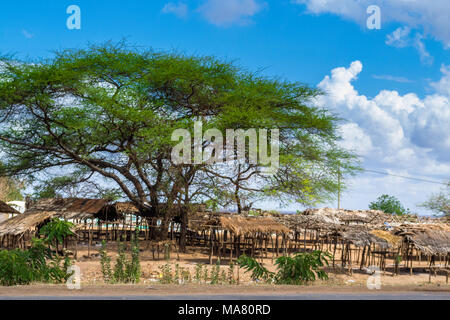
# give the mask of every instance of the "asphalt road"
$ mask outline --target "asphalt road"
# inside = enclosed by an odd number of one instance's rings
[[[155,295],[141,296],[52,296],[0,296],[0,300],[450,300],[450,293],[433,292],[401,293],[378,293],[374,292],[369,294],[365,293],[352,294],[344,293],[308,294],[280,295],[191,295],[171,295],[159,296]]]

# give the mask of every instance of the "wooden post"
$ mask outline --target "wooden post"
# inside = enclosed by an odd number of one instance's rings
[[[93,222],[93,220],[89,229],[88,244],[88,258],[90,258],[90,253],[92,238],[92,234]]]
[[[212,263],[213,247],[213,243],[212,239],[213,233],[211,227],[210,230],[210,234],[209,236],[210,244],[209,261],[210,266]]]

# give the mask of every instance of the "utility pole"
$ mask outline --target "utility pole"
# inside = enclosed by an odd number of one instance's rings
[[[340,201],[341,181],[340,182],[341,178],[340,165],[338,168],[338,205],[337,209],[340,210]]]

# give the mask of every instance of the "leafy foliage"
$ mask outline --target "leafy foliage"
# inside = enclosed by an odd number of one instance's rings
[[[106,243],[102,241],[102,246],[99,251],[101,259],[100,261],[103,278],[106,283],[139,283],[141,276],[141,270],[139,254],[140,250],[139,248],[138,229],[136,229],[131,246],[131,256],[129,260],[126,253],[124,242],[123,244],[119,239],[118,244],[118,253],[114,267],[111,267],[111,259],[108,255],[106,248]]]
[[[386,213],[388,213],[398,215],[402,215],[407,214],[409,213],[409,209],[405,209],[399,200],[395,197],[384,194],[377,198],[377,200],[369,204],[369,208],[373,210],[380,210]]]
[[[248,206],[254,197],[264,197],[309,204],[325,200],[336,195],[338,171],[344,176],[356,170],[356,157],[339,146],[338,124],[340,119],[324,108],[316,106],[311,101],[322,92],[299,83],[266,77],[249,71],[233,63],[208,56],[202,57],[169,52],[136,49],[124,43],[107,43],[76,50],[62,50],[52,58],[30,63],[3,58],[0,73],[0,147],[5,149],[4,164],[1,168],[0,175],[50,179],[39,191],[41,197],[73,193],[73,187],[97,181],[105,182],[114,192],[104,192],[106,197],[123,196],[144,209],[150,203],[158,216],[171,215],[164,210],[181,199],[186,205],[194,195],[206,200],[212,197],[222,197],[236,202],[239,209]],[[202,118],[204,131],[216,127],[224,136],[227,129],[280,129],[280,168],[275,176],[262,176],[263,164],[238,169],[231,177],[213,165],[197,165],[177,166],[171,162],[171,150],[176,143],[170,139],[174,130],[184,128],[193,131],[193,122]],[[211,183],[210,179],[219,180],[217,190],[225,190],[221,194],[205,193],[204,183]],[[56,171],[63,176],[53,177],[48,173]]]
[[[0,177],[0,200],[4,202],[15,201],[22,201],[23,197],[21,193],[24,187],[25,183],[14,178],[6,177]]]
[[[99,254],[100,252],[100,257],[101,269],[104,280],[107,283],[112,282],[113,279],[112,274],[111,263],[111,259],[108,255],[106,247],[106,241],[104,240],[103,239],[101,248]]]
[[[68,221],[61,220],[57,218],[55,218],[49,222],[42,227],[39,233],[42,236],[51,244],[55,244],[58,249],[59,244],[63,244],[64,240],[69,236],[75,235],[73,231],[74,224]]]
[[[240,267],[252,272],[251,279],[262,279],[267,282],[281,284],[297,285],[315,281],[316,279],[324,280],[328,279],[328,275],[322,268],[328,265],[328,260],[331,257],[329,253],[325,253],[317,250],[312,252],[298,253],[292,256],[282,256],[276,259],[275,265],[278,268],[276,273],[270,271],[261,264],[257,262],[254,258],[243,255],[237,261]]]
[[[266,269],[261,263],[257,262],[254,258],[244,255],[243,255],[238,258],[236,262],[240,267],[246,269],[249,273],[251,270],[252,274],[251,275],[252,279],[263,279],[267,281],[274,278],[274,273]]]
[[[29,284],[34,282],[55,283],[63,283],[72,275],[67,273],[67,269],[72,263],[70,259],[67,255],[63,257],[54,252],[51,247],[47,247],[51,243],[45,239],[39,239],[33,238],[31,249],[23,250],[16,249],[14,250],[0,250],[0,285],[8,286]]]
[[[310,253],[296,253],[293,257],[287,256],[283,256],[278,258],[275,263],[277,267],[278,271],[275,277],[275,282],[279,284],[303,284],[317,280],[315,279],[327,280],[329,275],[321,268],[328,265],[328,258],[330,258],[330,254],[319,251],[314,251]]]
[[[424,202],[421,206],[436,213],[437,215],[444,216],[450,218],[450,182],[448,182],[447,185],[447,190],[443,190],[440,192],[431,196],[428,201]]]

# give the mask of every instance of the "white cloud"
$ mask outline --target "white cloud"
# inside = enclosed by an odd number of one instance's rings
[[[209,23],[219,26],[229,26],[234,24],[243,25],[250,23],[252,17],[263,9],[266,5],[266,4],[257,0],[207,0],[198,10]]]
[[[30,39],[34,38],[34,34],[31,33],[24,29],[22,30],[22,34],[25,38]]]
[[[174,14],[178,17],[182,18],[187,16],[188,12],[188,8],[187,5],[181,2],[176,3],[170,2],[166,4],[161,11],[163,13],[170,14]]]
[[[433,64],[433,58],[427,50],[425,45],[423,41],[424,39],[423,35],[419,32],[412,33],[410,27],[400,27],[386,37],[386,44],[392,46],[399,48],[410,47],[414,47],[417,51],[420,57],[422,63],[427,64]]]
[[[362,156],[368,155],[371,150],[373,149],[372,142],[369,136],[365,134],[365,132],[355,123],[347,123],[342,125],[340,129],[343,140],[340,144],[343,147],[347,149],[347,150],[351,150]]]
[[[438,82],[434,82],[430,85],[439,93],[445,95],[449,97],[450,97],[450,66],[442,65],[441,68],[441,72],[442,72],[444,76]]]
[[[353,150],[362,156],[366,167],[384,171],[388,170],[395,174],[424,177],[432,180],[445,181],[450,175],[450,132],[449,128],[450,120],[450,67],[442,66],[441,70],[443,75],[440,80],[431,84],[436,92],[426,96],[422,99],[414,93],[402,95],[394,90],[382,90],[373,98],[368,98],[358,92],[352,84],[363,70],[363,64],[359,61],[353,61],[348,68],[341,67],[333,69],[317,86],[327,94],[318,98],[317,103],[328,107],[339,114],[348,121],[341,128],[343,146]],[[365,199],[366,204],[382,193],[400,194],[412,209],[417,209],[416,205],[421,201],[425,201],[431,189],[427,184],[418,184],[399,178],[394,178],[395,182],[404,186],[396,188],[393,184],[393,177],[378,177],[369,181],[373,186],[369,188],[361,183],[367,183],[366,175],[352,180],[352,187],[356,193],[364,189],[368,193],[357,196]],[[427,189],[419,191],[420,187]]]
[[[413,45],[417,50],[419,54],[422,63],[427,64],[432,64],[433,62],[433,58],[427,50],[424,43],[423,42],[423,36],[419,33],[417,33],[414,39]]]
[[[390,22],[402,23],[404,26],[397,29],[391,34],[387,36],[386,43],[392,45],[399,47],[414,46],[418,51],[422,62],[426,64],[432,63],[432,58],[424,46],[423,39],[429,36],[443,43],[445,48],[450,48],[450,20],[448,17],[450,10],[450,1],[446,0],[435,0],[431,1],[419,0],[391,0],[389,1],[379,0],[293,0],[294,3],[305,5],[308,12],[314,14],[331,13],[356,22],[362,26],[366,26],[366,21],[368,17],[366,10],[370,5],[378,5],[381,10],[382,29],[385,23]],[[413,30],[415,30],[415,36],[411,36]]]
[[[402,83],[409,83],[413,82],[413,81],[405,77],[394,76],[390,75],[373,75],[371,76],[375,79],[381,80],[385,80]]]
[[[410,40],[408,39],[411,31],[412,30],[408,27],[400,27],[395,30],[395,31],[388,35],[387,36],[386,40],[386,44],[397,47],[402,48],[408,46]]]

